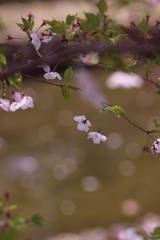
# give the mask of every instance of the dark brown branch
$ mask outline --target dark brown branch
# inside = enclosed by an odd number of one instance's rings
[[[41,58],[38,59],[34,61],[29,62],[23,65],[19,66],[15,68],[11,68],[11,69],[5,72],[0,74],[0,81],[1,81],[12,75],[16,72],[24,72],[28,70],[33,70],[36,66],[41,64],[46,61],[50,64],[54,64],[61,60],[63,58],[67,58],[72,55],[80,53],[85,54],[91,51],[97,52],[101,54],[108,53],[119,53],[129,51],[141,54],[145,56],[145,54],[147,54],[160,53],[160,47],[148,46],[138,46],[134,44],[130,45],[123,44],[119,45],[114,45],[98,44],[94,44],[86,45],[78,44],[80,45],[72,46],[68,46],[64,47],[57,52],[52,55],[53,56],[48,56]]]

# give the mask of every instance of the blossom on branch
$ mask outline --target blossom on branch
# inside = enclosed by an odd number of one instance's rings
[[[0,98],[0,108],[6,111],[9,111],[10,109],[10,101],[6,99],[2,98]]]
[[[36,33],[31,33],[30,36],[32,38],[31,42],[34,46],[36,50],[37,51],[38,51],[41,45],[41,41],[39,37],[38,37]]]
[[[48,73],[49,71],[50,73],[50,67],[47,63],[43,63],[43,64],[36,66],[39,68],[41,68],[42,67],[44,71]]]
[[[44,73],[44,78],[48,79],[49,80],[55,79],[58,78],[59,80],[63,80],[62,79],[59,73],[55,72],[51,72],[53,71],[49,72],[45,74]]]
[[[30,13],[26,16],[28,17],[30,21],[34,21],[35,17],[33,13]]]
[[[12,98],[13,98],[15,102],[20,102],[22,98],[22,94],[21,96],[20,92],[18,92],[12,91]]]
[[[85,118],[87,117],[83,116],[76,116],[75,115],[74,120],[78,122],[78,125],[77,126],[78,130],[88,132],[89,128],[91,125],[90,121]]]
[[[20,103],[21,105],[21,109],[25,110],[25,109],[29,108],[33,108],[34,107],[33,100],[30,96],[26,95],[24,95]]]
[[[12,104],[10,106],[10,111],[14,112],[20,108],[21,106],[20,102],[14,102],[16,101],[12,102]]]
[[[97,55],[98,55],[98,53],[92,52],[91,52],[86,55],[84,55],[80,53],[79,56],[80,60],[84,63],[88,65],[94,65],[98,63],[99,61],[99,59]]]
[[[102,141],[105,142],[107,140],[106,136],[103,135],[98,132],[91,132],[89,133],[88,134],[88,139],[91,138],[93,139],[93,141],[95,144],[99,144],[101,140]]]
[[[52,36],[56,35],[56,33],[52,33],[50,31],[48,35],[43,33],[42,34],[42,42],[48,43],[50,40],[51,42]]]

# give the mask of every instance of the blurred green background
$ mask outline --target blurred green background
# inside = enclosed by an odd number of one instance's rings
[[[160,165],[159,156],[156,158],[151,155],[143,155],[142,150],[146,142],[146,134],[128,123],[121,116],[119,120],[112,112],[104,112],[102,122],[101,133],[107,136],[107,141],[98,145],[94,145],[91,139],[87,139],[87,133],[79,131],[73,117],[79,115],[84,115],[88,118],[96,115],[101,108],[100,104],[82,93],[72,92],[70,100],[66,101],[60,94],[60,89],[50,85],[38,83],[26,79],[23,83],[23,92],[33,97],[35,105],[34,109],[20,110],[13,113],[1,111],[0,138],[0,192],[9,191],[11,195],[11,202],[19,205],[17,212],[32,214],[39,213],[44,217],[46,224],[42,229],[31,225],[28,232],[22,234],[19,239],[30,237],[41,240],[62,232],[79,232],[85,229],[99,227],[108,228],[116,224],[127,223],[133,225],[141,220],[148,213],[160,214],[159,204],[160,200],[159,188],[160,184]],[[160,121],[159,105],[160,101],[159,96],[154,93],[155,89],[150,85],[146,84],[139,88],[126,89],[118,88],[113,90],[106,86],[106,80],[109,74],[96,67],[83,67],[74,71],[73,84],[83,86],[87,90],[110,104],[122,106],[126,111],[126,116],[132,121],[146,129],[152,130],[153,126],[152,122],[155,117]],[[4,27],[1,37],[1,42],[5,40],[5,32],[13,35],[22,34],[14,22],[20,21],[21,15],[25,16],[30,12],[34,13],[36,19],[64,19],[68,13],[73,14],[84,11],[95,11],[91,1],[59,1],[20,3],[16,3],[12,1],[8,5],[1,3],[0,16]],[[91,131],[97,131],[99,127],[99,118],[95,117],[90,120],[92,124]],[[128,16],[128,6],[119,10],[121,15]],[[137,73],[143,76],[143,68],[136,68]],[[159,74],[159,69],[154,70]],[[147,7],[143,4],[142,9]],[[42,74],[36,76],[41,78]]]

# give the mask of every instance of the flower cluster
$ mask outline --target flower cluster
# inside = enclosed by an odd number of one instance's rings
[[[0,108],[6,111],[10,111],[13,112],[19,109],[20,108],[24,110],[28,108],[33,108],[34,104],[33,105],[33,100],[30,96],[22,94],[18,92],[12,91],[12,98],[13,100],[11,104],[10,101],[4,98],[0,98]]]
[[[86,117],[82,115],[83,116],[76,116],[75,115],[74,120],[78,122],[77,129],[78,127],[78,130],[87,132],[89,131],[89,127],[91,127],[91,125],[90,121],[86,119]],[[105,142],[107,140],[106,136],[103,135],[98,132],[89,132],[88,135],[88,139],[91,138],[92,138],[94,143],[97,144],[99,144],[101,140],[102,141]]]

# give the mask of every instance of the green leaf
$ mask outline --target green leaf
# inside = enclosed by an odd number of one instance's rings
[[[44,219],[38,214],[36,214],[31,217],[31,221],[38,225],[43,226],[45,223]]]
[[[70,95],[70,91],[69,87],[68,87],[64,85],[61,89],[62,96],[67,100],[69,100]]]
[[[153,119],[153,123],[155,124],[156,130],[159,126],[160,128],[160,124],[156,122],[158,121],[155,119]]]
[[[6,63],[6,58],[1,52],[0,55],[0,62],[4,64],[5,66],[7,62]]]
[[[68,84],[67,87],[75,91],[77,91],[77,88],[72,85]]]
[[[95,30],[95,29],[99,23],[100,21],[99,16],[95,15],[91,13],[86,13],[84,12],[87,19],[86,26],[86,30],[89,32],[93,30]]]
[[[156,227],[158,228],[155,228],[153,233],[152,236],[160,237],[160,227]]]
[[[21,29],[24,25],[20,23],[16,23]]]
[[[18,72],[19,73],[16,73],[13,75],[9,77],[8,76],[8,81],[9,81],[11,85],[16,86],[16,85],[21,86],[22,79],[22,75]]]
[[[139,23],[138,28],[140,31],[145,32],[146,32],[148,27],[148,23],[146,18],[142,18],[144,19]]]
[[[160,95],[160,89],[155,92],[156,93],[159,95]]]
[[[24,25],[28,31],[30,27],[30,23],[29,22],[31,21],[24,19],[26,18],[21,17]]]
[[[72,67],[69,67],[69,68],[65,70],[64,75],[64,80],[67,81],[71,80],[73,76],[73,72]]]
[[[71,14],[67,15],[66,20],[66,24],[70,25],[76,20],[77,14],[75,15],[69,15]]]
[[[13,218],[9,220],[9,223],[12,228],[18,230],[19,231],[23,231],[27,229],[27,224],[26,223],[28,219],[25,217],[21,216],[19,217]]]
[[[111,107],[107,107],[108,110],[110,110],[115,113],[118,118],[119,118],[121,113],[125,113],[124,109],[122,107],[118,106],[115,106]]]
[[[62,22],[54,20],[50,21],[47,21],[47,22],[52,28],[52,30],[57,29],[63,28],[61,27],[63,26]]]
[[[102,0],[101,0],[96,4],[101,13],[104,14],[108,9],[108,7],[106,1]]]

